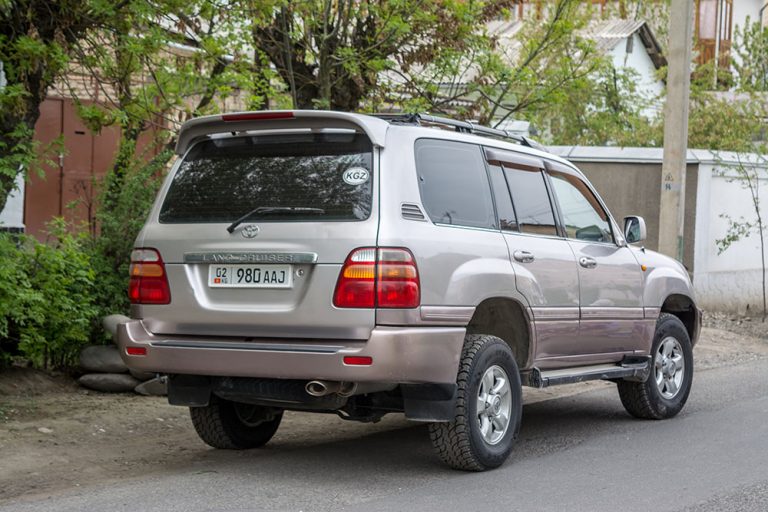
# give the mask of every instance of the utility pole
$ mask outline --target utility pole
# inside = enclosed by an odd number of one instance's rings
[[[659,222],[659,251],[682,261],[684,243],[685,181],[688,128],[690,77],[690,69],[692,45],[693,0],[672,0],[670,16],[667,91],[667,97],[664,114],[664,141]]]

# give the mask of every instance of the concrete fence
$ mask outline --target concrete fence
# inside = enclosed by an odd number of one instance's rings
[[[761,211],[764,220],[768,220],[768,155],[740,154],[702,150],[689,150],[687,157],[684,252],[683,262],[692,274],[699,304],[705,309],[734,312],[759,311],[762,307],[760,238],[754,233],[732,244],[726,251],[720,252],[716,241],[726,236],[729,224],[727,217],[739,221],[756,222],[756,216],[750,193],[736,171],[743,166],[758,176],[757,189],[762,200]],[[659,199],[662,180],[662,148],[629,148],[561,146],[550,149],[577,165],[590,179],[606,202],[613,215],[620,221],[624,216],[632,214],[642,215],[646,219],[648,227],[648,239],[645,245],[650,249],[657,250],[659,223]]]

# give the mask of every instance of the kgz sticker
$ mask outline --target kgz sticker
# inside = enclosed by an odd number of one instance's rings
[[[364,183],[368,181],[369,177],[369,172],[367,169],[359,167],[355,167],[347,170],[343,172],[343,178],[344,182],[350,185],[359,185]]]

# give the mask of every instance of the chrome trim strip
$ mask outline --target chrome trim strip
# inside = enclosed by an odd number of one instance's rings
[[[579,307],[531,307],[535,321],[572,320],[579,320]]]
[[[611,319],[631,320],[645,318],[643,308],[639,307],[581,307],[581,318],[584,320]]]
[[[421,306],[421,320],[430,322],[441,321],[451,323],[458,323],[465,325],[470,321],[474,313],[475,307],[453,306]]]
[[[290,253],[268,252],[212,252],[208,253],[184,253],[184,263],[284,263],[307,264],[313,264],[317,262],[318,256],[316,253]]]
[[[661,308],[657,307],[645,307],[644,310],[644,314],[645,318],[650,319],[656,319],[660,316]]]
[[[270,344],[243,342],[188,341],[178,340],[162,340],[150,342],[151,346],[179,348],[208,349],[239,350],[257,351],[280,352],[317,353],[336,353],[345,347],[339,346],[332,346],[318,345],[312,346],[306,345],[284,344]]]

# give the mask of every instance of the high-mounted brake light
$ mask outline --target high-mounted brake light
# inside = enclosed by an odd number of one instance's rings
[[[294,116],[293,112],[256,112],[246,113],[226,114],[222,115],[222,121],[229,122],[239,121],[256,120],[292,119]]]
[[[171,299],[169,286],[163,261],[158,251],[154,249],[143,248],[134,250],[131,254],[130,277],[128,295],[132,304],[169,304]]]
[[[416,308],[420,303],[420,283],[414,256],[405,248],[361,248],[355,250],[347,257],[338,279],[334,297],[334,306],[342,308]]]

